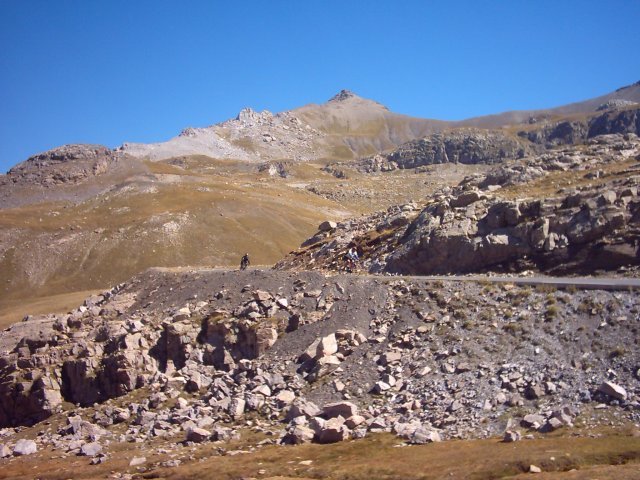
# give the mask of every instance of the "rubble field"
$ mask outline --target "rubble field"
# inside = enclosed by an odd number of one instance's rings
[[[160,468],[177,472],[196,461],[190,449],[207,447],[208,455],[223,456],[306,443],[383,442],[406,445],[480,439],[509,443],[542,440],[563,435],[579,438],[599,437],[604,429],[633,432],[639,422],[640,362],[637,351],[640,299],[635,291],[590,291],[493,284],[488,282],[428,281],[308,272],[151,269],[112,290],[87,298],[82,306],[67,314],[28,317],[4,331],[1,338],[0,383],[0,451],[7,466],[20,466],[43,455],[85,466],[118,465],[127,457],[131,475]]]

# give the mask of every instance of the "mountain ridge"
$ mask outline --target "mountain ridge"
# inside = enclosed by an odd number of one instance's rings
[[[262,116],[262,121],[300,116],[309,126],[329,135],[346,134],[342,143],[327,139],[328,145],[319,144],[312,138],[307,138],[312,147],[319,150],[319,155],[329,155],[337,148],[344,146],[350,149],[352,156],[365,155],[377,150],[393,148],[407,141],[448,128],[472,127],[485,128],[498,128],[508,124],[538,121],[540,117],[553,117],[596,112],[598,107],[612,100],[625,100],[640,104],[640,80],[601,96],[555,107],[530,110],[513,110],[452,121],[416,117],[392,112],[385,106],[374,100],[366,99],[347,89],[342,89],[323,104],[312,103],[293,109],[274,114],[266,110],[257,113],[250,107],[243,108],[236,117],[205,127],[186,127],[176,136],[164,141],[146,144],[133,142],[126,142],[112,149],[135,157],[162,160],[180,155],[204,154],[213,158],[226,158],[250,161],[256,154],[267,161],[286,157],[287,148],[247,149],[243,147],[243,128],[235,132],[223,132],[233,128],[233,122],[245,122],[239,127],[246,127],[246,113],[255,118]],[[358,113],[351,114],[343,112],[346,103]],[[311,159],[311,154],[301,155],[301,160]],[[34,155],[30,158],[52,151],[59,147],[51,149]],[[290,142],[296,148],[302,147],[298,142]]]

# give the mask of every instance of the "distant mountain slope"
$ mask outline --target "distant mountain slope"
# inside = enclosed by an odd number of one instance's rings
[[[146,158],[156,161],[183,155],[203,155],[220,159],[236,159],[248,161],[289,159],[303,161],[323,159],[345,160],[392,149],[406,142],[448,129],[468,127],[495,128],[547,119],[557,120],[567,116],[594,113],[602,106],[613,105],[617,102],[640,103],[640,81],[596,98],[548,109],[513,111],[467,119],[456,122],[411,117],[393,112],[378,102],[363,98],[347,90],[341,91],[324,104],[311,104],[289,111],[273,114],[269,111],[255,112],[249,108],[245,109],[234,119],[204,128],[187,128],[179,135],[165,142],[150,144],[125,143],[120,149],[123,153],[139,158]]]
[[[245,108],[234,119],[204,128],[187,128],[177,136],[165,142],[150,144],[125,143],[119,150],[134,157],[145,158],[155,161],[181,156],[202,155],[217,159],[234,159],[247,161],[283,159],[309,160],[315,158],[316,140],[321,134],[305,124],[289,112],[283,112],[275,115],[268,111],[256,112],[249,108]]]
[[[183,155],[203,155],[220,159],[236,159],[248,161],[289,159],[299,161],[315,160],[319,158],[349,158],[392,148],[410,140],[443,129],[449,122],[415,118],[394,113],[375,101],[364,99],[346,90],[342,91],[322,105],[310,104],[294,110],[273,114],[268,111],[256,112],[249,108],[242,110],[236,118],[204,128],[187,128],[180,135],[165,142],[150,144],[125,143],[119,150],[136,158],[146,158],[156,161]]]
[[[476,117],[457,122],[457,126],[470,126],[486,128],[492,128],[519,123],[525,123],[530,120],[535,120],[541,117],[557,117],[569,115],[590,113],[598,111],[599,107],[603,106],[612,101],[619,100],[636,103],[640,103],[640,81],[633,84],[618,89],[613,92],[591,99],[552,108],[535,110],[511,111],[491,115]]]

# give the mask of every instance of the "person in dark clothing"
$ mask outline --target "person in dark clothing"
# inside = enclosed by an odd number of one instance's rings
[[[245,270],[250,264],[248,253],[245,253],[243,257],[241,258],[240,267],[241,270]]]

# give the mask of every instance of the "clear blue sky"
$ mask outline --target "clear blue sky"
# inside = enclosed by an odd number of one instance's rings
[[[321,104],[343,87],[382,103],[394,111],[420,117],[457,119],[515,109],[545,108],[597,96],[640,80],[640,0],[597,0],[411,1],[393,0],[329,1],[311,0],[279,1],[51,0],[0,0],[0,173],[35,153],[66,143],[99,143],[114,147],[126,141],[151,142],[169,139],[186,126],[206,126],[234,116],[245,106],[277,112],[313,102]]]

